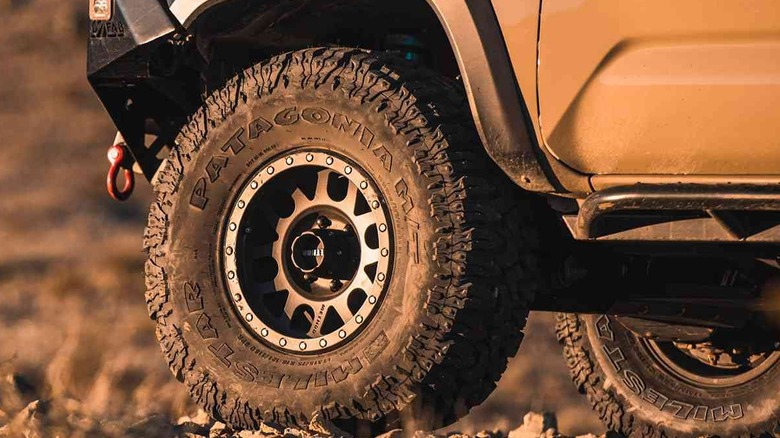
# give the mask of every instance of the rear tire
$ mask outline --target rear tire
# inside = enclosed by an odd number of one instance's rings
[[[303,428],[317,413],[354,432],[370,423],[375,431],[398,425],[408,416],[420,427],[433,428],[450,424],[488,396],[519,345],[529,306],[538,285],[535,233],[528,204],[482,150],[461,88],[431,73],[385,55],[350,49],[311,49],[285,54],[247,69],[209,98],[184,129],[156,184],[157,200],[152,205],[145,237],[147,301],[151,318],[157,321],[157,334],[171,371],[187,385],[193,398],[214,417],[236,428],[257,429],[262,422]],[[273,331],[269,309],[249,313],[251,292],[241,274],[256,275],[252,269],[232,271],[234,249],[226,243],[242,232],[230,219],[237,209],[251,208],[241,200],[281,172],[270,163],[294,163],[307,158],[310,150],[313,162],[353,163],[344,175],[362,171],[377,197],[372,207],[385,213],[393,243],[381,254],[391,258],[386,276],[375,273],[371,285],[378,283],[376,307],[337,345],[323,338],[307,338],[286,322]],[[319,261],[298,258],[291,265],[280,255],[270,275],[279,276],[304,265],[317,268]],[[315,333],[317,316],[309,314],[309,333]],[[321,300],[302,293],[300,300]],[[325,254],[308,250],[306,257]],[[305,184],[289,178],[287,184]],[[307,239],[318,243],[309,231]]]
[[[628,437],[689,437],[712,436],[732,437],[739,436],[750,437],[780,434],[780,363],[777,351],[768,353],[765,362],[743,375],[736,372],[723,372],[723,377],[712,378],[703,373],[694,373],[671,364],[658,347],[659,343],[639,337],[622,325],[618,319],[605,315],[558,314],[556,329],[571,376],[579,391],[584,393],[607,427]],[[677,357],[675,363],[683,363],[686,357]]]

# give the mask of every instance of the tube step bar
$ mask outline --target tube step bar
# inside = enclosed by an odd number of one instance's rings
[[[730,185],[696,185],[692,184],[662,185],[639,184],[630,186],[616,187],[597,192],[584,199],[577,215],[565,215],[564,220],[577,240],[665,241],[740,242],[775,243],[780,242],[780,186]]]

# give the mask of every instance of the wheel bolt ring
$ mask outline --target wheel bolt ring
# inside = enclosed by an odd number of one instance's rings
[[[223,241],[223,270],[233,306],[245,316],[244,321],[258,336],[260,340],[275,348],[298,354],[310,354],[336,348],[353,338],[362,329],[367,326],[379,307],[389,284],[392,258],[393,237],[387,225],[390,218],[380,194],[373,184],[371,179],[360,166],[348,161],[333,153],[313,150],[285,155],[263,165],[249,178],[230,209]],[[274,328],[272,321],[265,321],[262,315],[247,307],[251,300],[247,300],[241,284],[242,270],[238,269],[239,261],[239,235],[245,225],[241,225],[245,215],[252,209],[250,204],[254,198],[263,196],[265,187],[290,170],[309,166],[329,170],[348,180],[371,207],[369,213],[378,230],[379,248],[367,250],[376,252],[379,273],[364,291],[367,297],[362,304],[342,326],[327,334],[313,337],[297,337]],[[306,281],[316,282],[322,280],[312,273],[315,268],[299,257],[294,260],[294,266],[304,265]],[[317,219],[315,228],[327,229],[332,223],[327,217]],[[355,289],[348,283],[344,290],[338,290],[345,285],[337,287],[337,295],[351,292]],[[306,234],[309,244],[320,244],[310,234]],[[338,286],[336,281],[327,280],[332,288]],[[361,246],[365,244],[365,236],[359,236]],[[352,232],[348,223],[344,231]],[[228,272],[239,273],[230,276]]]

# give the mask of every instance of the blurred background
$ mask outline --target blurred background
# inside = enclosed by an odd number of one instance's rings
[[[115,136],[112,124],[85,80],[87,0],[0,0],[0,247],[0,428],[13,420],[30,403],[40,399],[45,406],[37,416],[48,436],[79,437],[125,436],[130,426],[151,417],[160,419],[161,424],[198,412],[182,385],[173,378],[163,362],[145,304],[141,240],[152,189],[142,181],[129,203],[114,203],[105,192],[106,150]],[[532,315],[524,343],[491,398],[448,431],[510,430],[520,424],[526,411],[556,412],[560,431],[566,434],[603,433],[603,426],[571,382],[553,332],[553,315],[541,313]]]

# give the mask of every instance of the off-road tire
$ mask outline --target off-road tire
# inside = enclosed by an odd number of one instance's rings
[[[186,384],[194,400],[215,418],[237,428],[257,429],[262,423],[303,428],[317,413],[347,429],[372,422],[374,430],[398,426],[407,416],[416,418],[424,428],[450,424],[488,396],[519,346],[529,306],[538,285],[536,249],[538,245],[529,205],[482,150],[461,86],[393,56],[354,49],[316,48],[281,55],[244,70],[206,100],[177,138],[175,148],[155,180],[156,200],[152,205],[145,234],[147,302],[165,358],[174,375]],[[220,240],[227,208],[247,178],[276,154],[297,148],[304,139],[331,145],[333,150],[370,170],[385,197],[395,228],[395,270],[384,302],[368,326],[344,347],[312,356],[294,355],[269,347],[251,332],[232,308],[220,265]],[[345,129],[300,116],[307,107],[330,119],[337,113],[358,124]],[[265,124],[257,130],[249,125],[261,116]],[[370,127],[373,143],[358,133]]]
[[[639,340],[615,318],[604,315],[561,314],[557,314],[556,333],[572,378],[579,391],[585,395],[608,428],[629,437],[699,437],[703,436],[742,437],[775,436],[780,433],[780,366],[775,365],[759,377],[742,385],[725,388],[706,388],[686,382],[666,371],[639,345]]]

